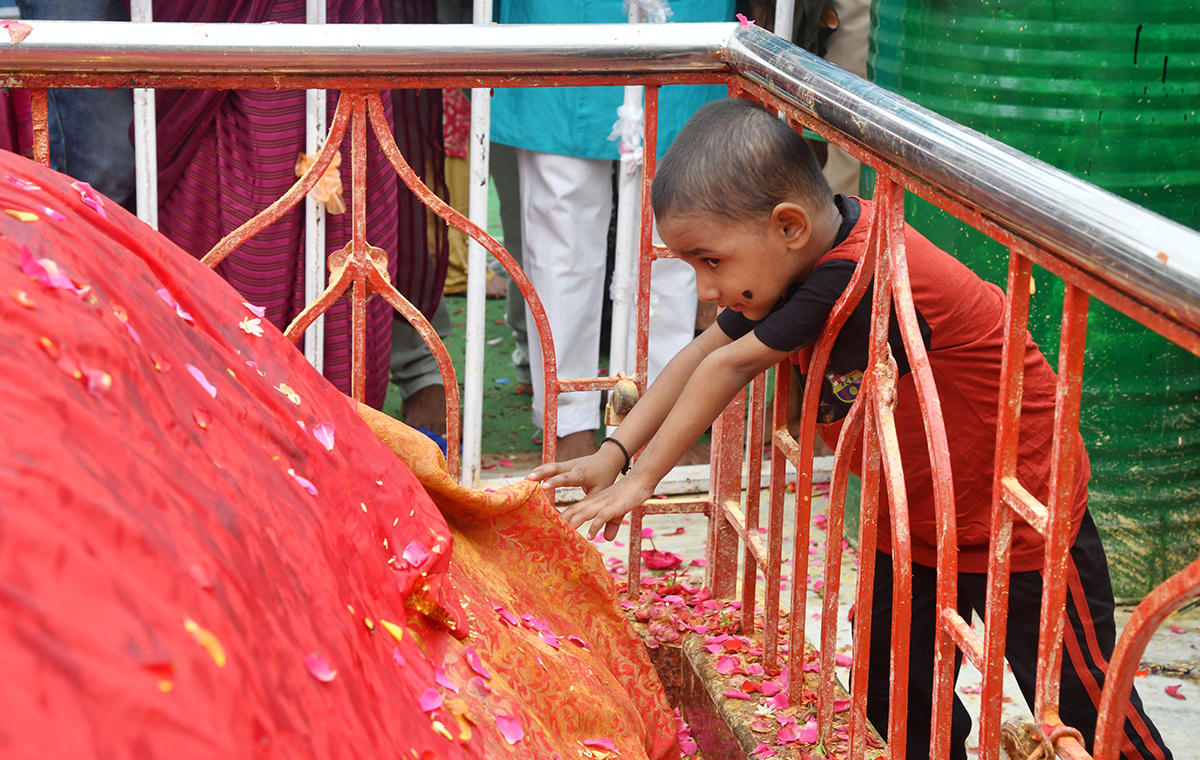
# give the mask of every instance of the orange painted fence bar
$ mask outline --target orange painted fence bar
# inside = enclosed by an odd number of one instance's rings
[[[868,371],[836,446],[828,518],[829,536],[841,536],[851,454],[861,445],[863,464],[849,756],[856,760],[867,754],[866,681],[877,525],[883,508],[891,516],[894,569],[890,757],[904,758],[908,648],[912,574],[904,480],[893,413],[897,378],[886,340],[893,308],[914,375],[936,485],[938,605],[931,757],[947,758],[956,650],[983,672],[980,759],[997,760],[1012,523],[1024,519],[1047,538],[1035,716],[1061,756],[1088,757],[1077,733],[1057,718],[1071,500],[1088,303],[1095,297],[1200,355],[1200,237],[867,84],[754,27],[707,24],[694,41],[680,29],[654,30],[671,37],[673,48],[646,52],[598,27],[540,28],[536,45],[511,28],[473,27],[456,41],[445,28],[416,31],[421,45],[382,38],[357,48],[371,63],[345,63],[316,45],[307,65],[304,43],[262,49],[231,48],[245,60],[173,57],[171,48],[142,50],[103,35],[96,24],[34,25],[47,33],[0,51],[0,70],[9,86],[33,89],[35,157],[48,163],[45,87],[73,86],[340,88],[342,95],[319,159],[282,198],[216,245],[203,260],[211,267],[295,204],[312,188],[349,130],[352,147],[353,240],[330,263],[330,285],[285,331],[294,342],[338,297],[350,297],[354,322],[354,395],[362,397],[365,300],[378,294],[413,323],[433,349],[447,389],[449,464],[458,473],[458,385],[451,359],[427,320],[395,289],[365,233],[366,204],[364,175],[367,124],[404,183],[440,217],[477,240],[505,266],[529,302],[546,362],[545,425],[556,428],[558,394],[575,390],[612,388],[616,378],[558,378],[544,309],[524,274],[501,244],[432,194],[402,157],[384,121],[378,91],[388,88],[640,84],[646,87],[635,382],[645,390],[651,262],[670,253],[653,245],[649,198],[656,149],[658,88],[665,83],[715,82],[727,83],[731,95],[762,102],[798,129],[810,128],[875,169],[878,176],[866,253],[810,356],[807,376],[821,377],[840,327],[874,282]],[[921,195],[1010,249],[987,607],[982,639],[956,611],[955,506],[945,422],[913,308],[903,237],[905,190]],[[764,666],[783,665],[778,631],[787,461],[797,468],[792,571],[797,580],[808,575],[813,479],[813,446],[819,383],[806,384],[799,439],[787,433],[787,385],[775,383],[765,543],[758,535],[762,506],[757,480],[763,464],[764,374],[715,422],[709,495],[686,501],[650,501],[631,515],[629,578],[640,578],[641,523],[651,515],[692,511],[709,519],[705,583],[720,598],[741,597],[743,634],[756,633],[755,605],[761,589]],[[1031,269],[1035,263],[1066,281],[1049,502],[1040,504],[1016,480],[1017,440]],[[1118,754],[1121,720],[1137,664],[1150,636],[1169,613],[1200,594],[1200,558],[1145,597],[1118,642],[1103,693],[1093,757],[1111,760]],[[842,544],[832,539],[826,547],[817,718],[822,737],[832,732],[837,608]],[[1159,257],[1131,248],[1113,212],[1110,227],[1058,227],[1038,212],[1051,186],[1065,214],[1087,215],[1089,203],[1114,207],[1128,216]],[[787,665],[798,675],[804,650],[805,587],[793,582]],[[546,51],[545,39],[587,40],[589,47]],[[556,436],[546,435],[542,456],[553,461]],[[1002,188],[979,179],[986,171],[1007,178]],[[52,33],[101,42],[66,45]],[[751,486],[742,504],[743,466],[748,462]],[[221,25],[204,26],[220,50]],[[880,481],[887,483],[888,504],[879,504]],[[786,361],[774,370],[778,379],[792,370]],[[798,698],[801,678],[792,677],[790,689]],[[189,56],[209,42],[193,41]]]

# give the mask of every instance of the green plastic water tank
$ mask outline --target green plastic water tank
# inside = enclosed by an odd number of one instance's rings
[[[874,0],[868,66],[871,80],[928,108],[1185,225],[1200,229],[1200,8],[1194,0],[1137,1],[1048,0],[1014,3],[992,0]],[[1118,599],[1137,599],[1200,553],[1200,359],[1094,299],[1090,310],[1081,425],[1092,463],[1090,507],[1104,538]],[[909,223],[989,280],[1006,286],[1007,250],[911,193],[907,200]],[[1030,331],[1053,366],[1057,366],[1063,282],[1035,266]]]

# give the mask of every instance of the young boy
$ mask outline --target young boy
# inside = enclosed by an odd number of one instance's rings
[[[794,130],[758,105],[734,99],[707,104],[685,125],[659,166],[651,195],[660,235],[669,248],[696,269],[698,297],[725,307],[715,323],[676,356],[599,451],[590,457],[538,467],[529,477],[549,487],[580,485],[588,496],[562,513],[574,528],[590,520],[589,539],[601,530],[612,541],[625,514],[652,496],[657,483],[755,375],[814,343],[864,252],[871,203],[853,197],[833,196],[809,148]],[[984,615],[1004,307],[1004,294],[906,226],[906,253],[920,332],[931,363],[949,433],[959,548],[959,610],[970,623],[972,611]],[[888,340],[898,368],[896,423],[904,465],[914,566],[907,758],[929,756],[935,616],[936,539],[929,457],[909,361],[894,318]],[[1112,592],[1102,545],[1087,509],[1088,462],[1079,437],[1071,554],[1060,712],[1064,722],[1081,730],[1091,751],[1100,691],[1115,641]],[[1010,614],[1006,655],[1028,704],[1034,700],[1043,539],[1019,519],[1013,529]],[[1047,501],[1056,377],[1027,334],[1018,478],[1037,498]],[[832,447],[866,369],[871,297],[869,290],[838,335],[821,388],[817,432]],[[881,732],[887,728],[892,575],[890,522],[885,507],[880,517],[872,619],[868,717]],[[1123,755],[1164,760],[1172,758],[1133,692],[1127,712]],[[955,697],[951,757],[964,760],[970,715]],[[618,481],[631,452],[646,446],[636,466]]]

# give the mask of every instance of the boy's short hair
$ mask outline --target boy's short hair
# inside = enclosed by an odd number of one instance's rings
[[[804,201],[814,205],[830,202],[833,194],[811,149],[800,134],[777,116],[754,103],[738,98],[711,101],[697,111],[684,126],[659,164],[653,182],[651,198],[656,217],[661,220],[677,213],[718,217],[740,222],[767,215],[782,201]]]

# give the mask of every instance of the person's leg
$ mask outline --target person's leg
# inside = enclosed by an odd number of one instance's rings
[[[1116,639],[1116,630],[1113,615],[1115,605],[1105,552],[1090,512],[1085,512],[1077,537],[1070,551],[1071,565],[1068,576],[1067,625],[1064,633],[1060,695],[1060,714],[1064,722],[1079,729],[1085,738],[1088,751],[1094,750],[1094,734],[1101,692]],[[1171,760],[1172,754],[1145,710],[1135,687],[1131,692],[1126,710],[1121,756],[1128,759]]]
[[[906,746],[906,760],[921,760],[929,757],[933,692],[934,645],[936,630],[936,569],[914,564],[912,568],[912,596]],[[887,740],[891,674],[890,653],[893,601],[892,556],[877,550],[873,593],[867,703],[867,717],[883,738]],[[969,714],[955,692],[953,700],[953,713],[950,750],[952,760],[966,760],[965,741],[972,725]],[[960,610],[969,621],[970,609],[960,601]],[[955,675],[961,662],[961,654],[956,654]]]
[[[504,246],[518,264],[523,267],[521,213],[517,159],[517,148],[493,142],[490,147],[490,172],[496,189]],[[532,393],[532,386],[525,315],[526,308],[524,298],[512,277],[507,279],[505,320],[514,340],[515,346],[511,357],[518,385],[526,392]]]
[[[611,215],[611,161],[574,158],[518,149],[522,218],[524,267],[546,311],[555,346],[558,377],[590,377],[598,374],[600,325],[608,225]],[[558,413],[559,459],[581,456],[595,451],[594,432],[600,425],[599,392],[567,393],[559,396]],[[544,403],[544,383],[541,345],[538,340],[529,340],[533,388],[533,418],[536,425],[542,426]],[[526,325],[535,324],[527,308]]]
[[[439,368],[431,350],[418,333],[405,319],[397,314],[393,321],[391,360],[392,381],[397,384],[402,398],[402,413],[405,423],[413,427],[424,428],[444,436],[446,431],[446,409],[445,390]],[[449,312],[445,299],[441,299],[430,321],[439,336],[444,341],[451,333]]]
[[[51,168],[89,184],[102,194],[128,209],[135,205],[135,158],[129,135],[133,114],[131,90],[126,89],[66,89],[47,91]],[[127,21],[128,15],[122,0],[20,0],[18,6],[23,19]]]

